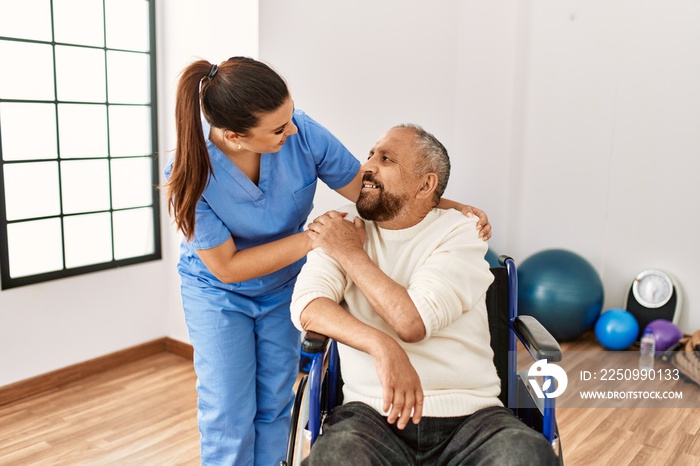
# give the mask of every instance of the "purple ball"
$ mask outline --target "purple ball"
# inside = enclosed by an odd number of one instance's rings
[[[651,330],[654,335],[656,343],[655,344],[655,348],[657,353],[666,351],[667,350],[681,339],[683,335],[680,329],[671,321],[664,319],[656,319],[648,324],[645,328]]]

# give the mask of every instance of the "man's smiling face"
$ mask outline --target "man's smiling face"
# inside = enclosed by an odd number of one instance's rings
[[[358,200],[356,204],[358,211],[362,218],[378,222],[383,222],[393,219],[405,208],[415,191],[418,180],[415,168],[418,155],[415,146],[415,132],[408,128],[392,128],[381,137],[370,151],[368,159],[362,166],[363,174],[363,186]]]

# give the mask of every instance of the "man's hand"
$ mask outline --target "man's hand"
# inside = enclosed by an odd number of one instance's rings
[[[344,219],[347,214],[335,211],[330,211],[316,218],[308,227],[307,234],[311,240],[313,248],[320,247],[327,254],[338,261],[342,258],[359,251],[363,251],[363,244],[366,239],[366,234],[364,221],[357,217],[351,222]]]
[[[377,346],[378,350],[375,355],[377,373],[383,389],[383,412],[388,413],[387,421],[391,424],[397,423],[397,428],[403,430],[411,419],[414,424],[418,424],[422,416],[423,403],[424,397],[420,379],[404,350],[392,338],[387,338],[385,343]]]

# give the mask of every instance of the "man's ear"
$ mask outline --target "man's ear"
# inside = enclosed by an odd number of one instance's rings
[[[419,188],[417,194],[417,198],[420,199],[428,198],[432,199],[435,191],[437,187],[438,178],[435,173],[428,173],[421,178]]]

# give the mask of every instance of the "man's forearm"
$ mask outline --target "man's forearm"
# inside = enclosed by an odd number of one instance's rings
[[[369,257],[364,250],[360,250],[339,258],[339,263],[361,291],[372,307],[392,328],[403,341],[410,342],[417,342],[424,338],[426,331],[423,321],[414,303],[410,297],[405,287],[396,282],[383,272]]]
[[[310,302],[301,313],[300,320],[304,330],[323,334],[337,341],[376,357],[378,356],[376,352],[380,343],[385,344],[393,340],[387,335],[379,330],[365,324],[347,312],[337,303],[327,298],[317,298]]]

